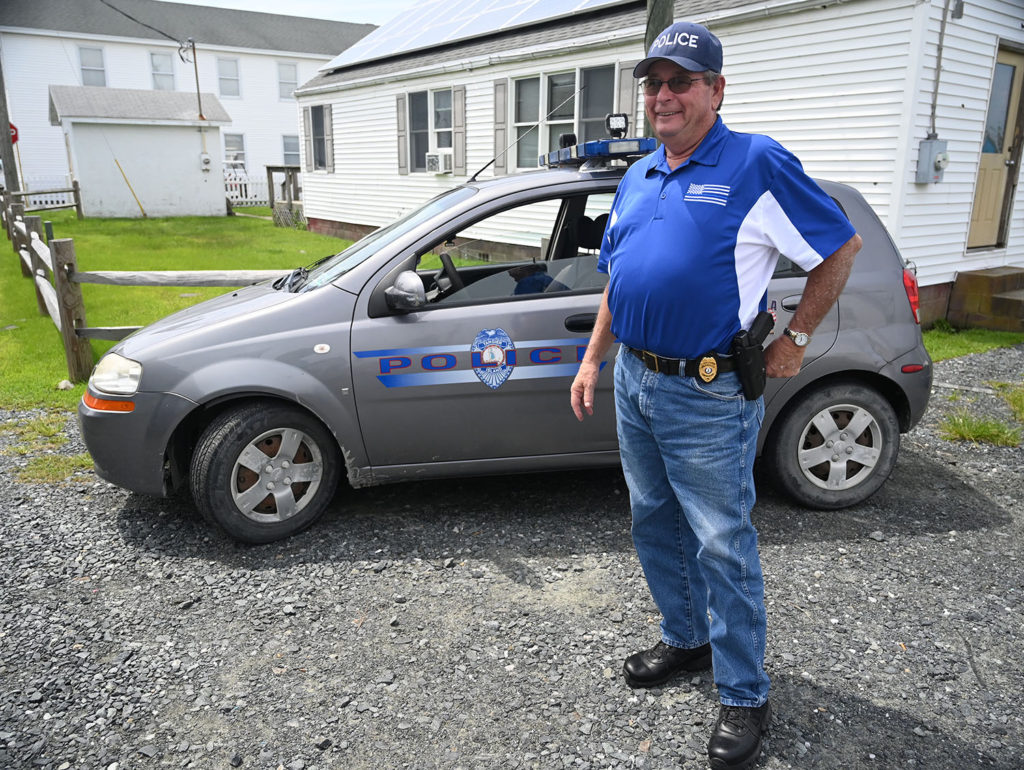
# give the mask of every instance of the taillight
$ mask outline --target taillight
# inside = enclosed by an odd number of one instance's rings
[[[915,274],[909,268],[904,268],[903,273],[903,283],[916,323],[920,325],[920,296],[918,284]]]

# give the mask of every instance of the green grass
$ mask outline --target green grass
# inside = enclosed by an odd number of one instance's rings
[[[77,474],[92,471],[93,463],[88,453],[80,453],[73,456],[50,454],[34,457],[16,474],[18,481],[25,483],[44,483],[51,484],[71,480]],[[88,482],[92,481],[96,478],[90,475],[81,480]]]
[[[975,443],[987,443],[999,446],[1015,447],[1021,442],[1021,429],[1002,421],[973,415],[964,408],[955,410],[940,422],[939,428],[941,436],[948,440],[960,440]]]
[[[71,455],[58,454],[58,450],[68,442],[63,432],[69,417],[67,410],[53,409],[39,417],[20,423],[10,422],[0,424],[0,434],[12,435],[16,442],[4,450],[4,454],[27,458],[27,462],[15,474],[16,479],[23,483],[57,483],[92,470],[93,464],[88,452]],[[93,480],[91,475],[82,480]]]
[[[1015,418],[1018,422],[1024,423],[1024,385],[1020,385],[1012,386],[1007,383],[992,383],[992,385],[1006,402]]]
[[[244,207],[240,206],[234,206],[233,208],[236,213],[254,215],[254,216],[271,217],[273,213],[269,206],[248,206]]]
[[[1012,346],[1024,343],[1024,333],[1020,333],[979,329],[957,329],[944,321],[939,321],[930,329],[924,332],[924,343],[933,361],[939,361],[974,353],[984,352],[991,349]]]
[[[73,238],[79,270],[114,270],[293,269],[345,248],[349,241],[288,228],[276,228],[268,221],[243,217],[192,217],[149,219],[76,219],[73,211],[48,212],[56,238]],[[49,317],[38,314],[32,282],[21,274],[19,262],[8,241],[0,242],[0,360],[0,405],[11,408],[42,406],[73,408],[84,390],[81,384],[68,391],[57,390],[57,384],[68,376],[59,335]],[[89,326],[128,326],[143,325],[228,290],[221,288],[128,287],[82,285]],[[92,341],[95,358],[115,343]]]
[[[62,433],[68,417],[66,412],[52,411],[42,416],[22,423],[8,423],[0,424],[0,433],[11,434],[18,443],[6,450],[6,454],[26,455],[48,450],[56,449],[66,443],[66,439]]]

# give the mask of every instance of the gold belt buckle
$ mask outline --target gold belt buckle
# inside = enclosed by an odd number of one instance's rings
[[[698,373],[701,379],[706,383],[710,383],[716,378],[718,371],[718,367],[717,360],[712,356],[704,356],[700,361],[698,365]]]
[[[645,363],[650,370],[651,367],[649,362],[654,362],[653,371],[660,374],[660,369],[658,357],[654,354],[644,349],[643,354]]]

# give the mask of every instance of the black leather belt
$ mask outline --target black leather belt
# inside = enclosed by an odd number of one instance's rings
[[[633,355],[643,361],[646,367],[652,371],[672,376],[678,375],[681,370],[686,377],[698,377],[706,382],[710,382],[720,373],[732,371],[736,368],[735,359],[731,356],[714,353],[710,353],[699,358],[683,359],[665,358],[645,350],[635,349],[627,346],[627,350]]]

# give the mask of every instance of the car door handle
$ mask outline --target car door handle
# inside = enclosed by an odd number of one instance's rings
[[[567,330],[574,332],[592,332],[597,317],[596,313],[585,313],[571,316],[565,319],[564,325]]]
[[[790,312],[794,312],[801,301],[802,295],[795,295],[784,298],[781,302],[782,309]]]

